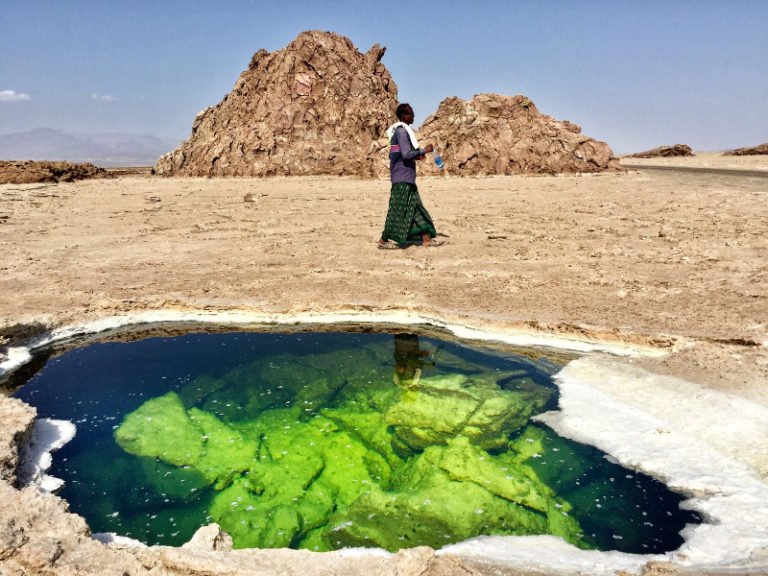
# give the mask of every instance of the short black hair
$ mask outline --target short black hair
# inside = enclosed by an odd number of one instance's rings
[[[412,111],[412,107],[407,103],[402,103],[397,106],[396,113],[397,119],[401,119],[403,114],[407,111],[410,110]]]

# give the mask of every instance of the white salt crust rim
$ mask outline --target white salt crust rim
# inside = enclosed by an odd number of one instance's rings
[[[44,492],[54,492],[61,488],[64,483],[61,479],[45,474],[52,464],[52,453],[66,444],[76,435],[76,425],[70,421],[41,418],[35,420],[30,436],[26,444],[22,449],[17,475],[19,481],[22,485],[37,484]]]
[[[675,378],[653,374],[605,355],[592,354],[570,362],[554,377],[560,389],[560,409],[537,417],[560,435],[597,447],[622,466],[656,477],[674,490],[690,497],[682,505],[699,513],[707,523],[687,526],[683,533],[686,541],[678,550],[657,556],[580,550],[553,536],[483,536],[441,548],[437,554],[449,553],[519,570],[564,574],[586,573],[611,575],[620,570],[636,573],[649,561],[667,561],[687,569],[756,571],[768,566],[768,407]],[[540,346],[584,353],[601,351],[615,356],[662,355],[666,352],[640,346],[584,341],[574,338],[513,331],[481,330],[409,312],[375,313],[270,315],[239,312],[188,312],[160,311],[113,317],[90,323],[58,329],[24,347],[9,349],[7,360],[0,365],[0,375],[28,361],[33,350],[60,341],[130,325],[170,322],[196,322],[246,328],[250,325],[326,325],[334,323],[428,325],[444,329],[459,338],[498,342],[515,346]],[[379,549],[349,549],[344,554],[383,554]],[[127,544],[127,539],[99,533],[99,540]]]

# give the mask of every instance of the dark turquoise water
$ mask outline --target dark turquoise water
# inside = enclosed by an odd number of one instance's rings
[[[61,493],[73,510],[86,518],[94,532],[113,532],[147,542],[177,545],[187,541],[198,527],[215,520],[234,536],[236,546],[289,546],[321,550],[361,545],[397,548],[425,544],[435,547],[480,534],[556,534],[581,547],[647,553],[670,551],[681,545],[680,529],[699,518],[678,507],[683,498],[653,479],[611,463],[598,450],[560,438],[550,429],[530,422],[531,415],[557,406],[557,391],[550,376],[560,368],[556,360],[463,346],[426,337],[364,333],[202,334],[88,345],[48,360],[14,395],[36,407],[41,417],[72,420],[77,426],[77,437],[54,455],[52,474],[66,481]]]

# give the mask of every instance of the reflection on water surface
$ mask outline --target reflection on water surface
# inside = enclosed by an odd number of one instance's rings
[[[439,546],[484,534],[554,534],[580,547],[656,553],[677,548],[682,542],[678,532],[696,517],[679,509],[680,498],[654,480],[610,463],[597,450],[571,442],[530,421],[531,416],[556,406],[556,389],[549,376],[560,367],[552,360],[465,346],[412,334],[288,333],[202,334],[90,345],[53,358],[15,394],[38,408],[40,416],[73,420],[79,429],[76,438],[55,455],[52,474],[67,481],[61,494],[96,532],[113,532],[150,543],[179,544],[188,540],[197,528],[214,520],[232,535],[237,547],[288,547],[324,550],[355,546],[375,546],[392,550],[419,545]]]

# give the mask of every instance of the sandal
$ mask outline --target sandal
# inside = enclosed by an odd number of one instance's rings
[[[428,244],[421,244],[422,247],[439,247],[444,245],[445,243],[444,241],[433,239],[432,238]]]
[[[401,249],[401,246],[395,243],[389,242],[382,244],[381,243],[377,243],[377,248],[380,250],[392,250]]]

